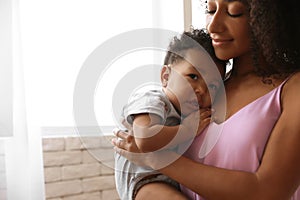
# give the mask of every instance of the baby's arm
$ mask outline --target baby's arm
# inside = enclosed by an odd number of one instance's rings
[[[173,126],[166,126],[162,124],[162,119],[158,116],[154,114],[139,114],[134,116],[133,127],[133,132],[135,136],[136,143],[139,149],[144,152],[149,152],[157,150],[163,148],[168,148],[173,147],[181,143],[193,138],[205,128],[209,124],[210,120],[211,111],[206,109],[199,112],[195,112],[191,114],[182,120],[181,124]]]

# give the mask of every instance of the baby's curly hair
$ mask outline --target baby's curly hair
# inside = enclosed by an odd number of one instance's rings
[[[165,57],[164,61],[164,65],[169,65],[181,61],[185,59],[180,55],[185,55],[186,51],[193,48],[202,50],[203,52],[203,49],[210,55],[215,62],[220,62],[224,67],[225,68],[228,62],[226,61],[219,60],[216,56],[213,48],[211,39],[209,35],[206,31],[205,29],[193,29],[192,27],[190,31],[185,31],[179,36],[175,36],[170,43],[167,50],[168,50]]]
[[[300,70],[300,54],[299,50],[300,40],[300,18],[297,4],[297,0],[240,0],[249,7],[250,15],[250,25],[252,28],[252,39],[253,59],[257,74],[266,77],[272,76],[276,77],[284,76]],[[267,63],[264,67],[258,64],[259,55],[263,56]]]

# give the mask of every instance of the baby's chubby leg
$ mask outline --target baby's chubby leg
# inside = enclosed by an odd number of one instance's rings
[[[166,183],[160,182],[152,182],[154,183],[149,183],[140,188],[137,193],[136,196],[135,200],[154,200],[152,199],[161,200],[187,200],[189,199],[182,194],[182,193],[172,186]]]

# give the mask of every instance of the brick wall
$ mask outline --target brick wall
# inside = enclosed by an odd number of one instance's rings
[[[55,138],[43,138],[43,150],[44,164],[46,200],[118,200],[119,198],[115,188],[113,165],[113,150],[106,137],[86,137],[82,138],[76,137],[63,137]]]

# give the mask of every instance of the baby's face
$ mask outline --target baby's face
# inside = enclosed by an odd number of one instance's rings
[[[165,87],[167,92],[166,92],[170,100],[178,111],[183,115],[186,116],[192,112],[196,111],[200,108],[205,108],[210,107],[216,95],[218,89],[222,83],[222,79],[220,78],[220,74],[217,68],[212,59],[208,58],[206,53],[196,49],[192,49],[187,51],[185,59],[169,67],[170,72],[168,77],[167,84]]]

